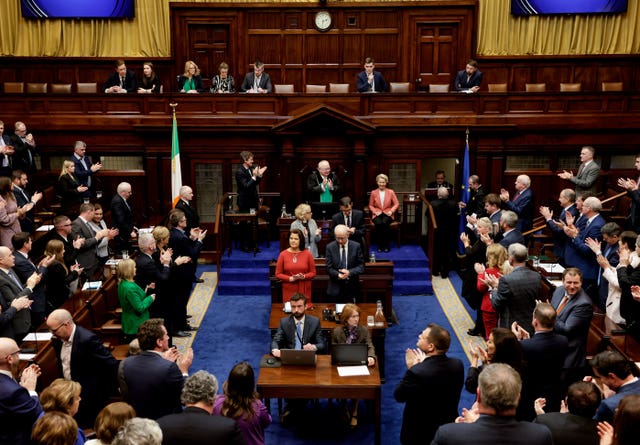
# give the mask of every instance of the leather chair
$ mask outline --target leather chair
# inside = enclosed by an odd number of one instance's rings
[[[347,83],[339,83],[341,84],[335,83],[329,83],[329,92],[332,93],[348,93],[349,91],[349,84]]]
[[[410,90],[410,83],[408,82],[390,82],[390,92],[393,93],[409,92]]]
[[[307,84],[305,87],[305,92],[308,93],[325,93],[327,88],[326,85],[321,85]]]
[[[488,92],[507,92],[507,83],[491,83],[489,84],[488,85]]]
[[[23,93],[24,91],[24,83],[22,82],[4,82],[4,92],[7,93]]]
[[[560,83],[560,91],[563,92],[577,92],[581,91],[581,83],[577,82],[579,83]]]
[[[545,92],[546,90],[546,83],[526,83],[525,86],[525,91],[528,92]]]
[[[29,93],[47,93],[47,83],[27,83],[26,86],[26,92]]]
[[[78,94],[79,93],[90,93],[95,94],[97,91],[97,82],[81,83],[80,82],[76,84]]]
[[[294,93],[294,85],[292,84],[275,84],[274,87],[274,92],[279,94],[286,93]]]
[[[68,83],[70,84],[51,84],[51,93],[56,94],[70,94],[71,92],[72,84]]]
[[[623,91],[623,82],[602,82],[602,83],[601,87],[602,91]]]
[[[449,91],[449,84],[429,84],[428,89],[429,93],[448,93]]]

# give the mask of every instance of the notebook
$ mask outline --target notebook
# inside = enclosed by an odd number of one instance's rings
[[[366,343],[355,343],[351,344],[342,343],[338,344],[332,344],[331,349],[331,359],[332,365],[343,366],[367,365],[368,359],[368,348]]]
[[[280,349],[280,359],[283,365],[293,365],[312,366],[316,366],[316,352],[312,350]]]

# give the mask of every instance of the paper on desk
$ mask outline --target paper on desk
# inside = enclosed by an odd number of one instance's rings
[[[550,273],[556,273],[560,274],[564,271],[564,267],[563,267],[558,263],[541,263],[540,262],[539,267]]]
[[[339,376],[343,377],[350,376],[363,376],[370,375],[368,368],[364,365],[359,366],[338,366],[337,368]]]
[[[52,332],[41,332],[33,333],[34,332],[27,334],[23,339],[23,341],[47,341],[51,340],[52,336]]]
[[[37,354],[26,354],[20,353],[19,355],[19,359],[22,361],[30,361],[34,359],[36,355]]]
[[[42,225],[36,229],[36,232],[47,232],[51,230],[55,226],[51,225]]]
[[[100,288],[102,284],[102,281],[89,281],[85,282],[82,288],[82,290],[95,290]]]
[[[559,287],[563,285],[564,284],[562,280],[549,280],[549,283],[555,286],[555,287]]]

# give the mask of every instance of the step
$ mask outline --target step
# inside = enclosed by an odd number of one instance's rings
[[[393,295],[429,295],[433,294],[433,289],[430,281],[424,280],[407,280],[400,283],[394,283],[393,290]]]
[[[220,282],[217,289],[218,295],[271,295],[270,283],[267,279],[265,282],[259,282],[235,281]]]
[[[425,279],[428,280],[430,279],[430,272],[428,268],[424,267],[400,267],[394,266],[394,281],[415,280]]]
[[[269,280],[268,268],[259,267],[254,269],[250,271],[247,269],[251,266],[245,267],[225,267],[221,268],[220,278],[220,282],[235,281],[246,281],[248,278],[248,274],[250,273],[252,281]]]

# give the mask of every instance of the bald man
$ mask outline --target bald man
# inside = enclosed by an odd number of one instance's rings
[[[317,170],[310,175],[307,181],[307,189],[311,202],[335,202],[338,198],[338,193],[340,189],[338,177],[331,169],[330,163],[326,160],[323,160],[318,163]]]
[[[40,374],[39,366],[32,364],[24,369],[19,382],[15,381],[19,368],[19,354],[20,350],[14,339],[3,337],[0,340],[0,417],[2,425],[0,429],[0,443],[4,444],[23,445],[29,444],[32,426],[42,413],[42,409],[38,400],[38,396],[35,391],[37,379]]]
[[[335,240],[327,245],[326,252],[326,266],[330,279],[327,290],[327,295],[333,298],[333,301],[346,303],[348,302],[355,303],[360,291],[359,277],[364,271],[364,259],[360,244],[354,241],[349,240],[349,230],[347,226],[343,225],[337,225],[334,230]]]

